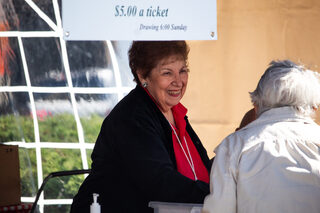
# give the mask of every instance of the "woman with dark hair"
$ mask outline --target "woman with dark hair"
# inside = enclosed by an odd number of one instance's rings
[[[129,59],[130,67],[138,86],[118,103],[104,121],[92,154],[92,171],[83,183],[73,201],[71,212],[89,212],[93,192],[99,194],[98,201],[100,203],[102,212],[153,212],[148,206],[149,201],[181,202],[186,203],[202,203],[205,197],[209,192],[209,172],[211,164],[206,152],[198,137],[190,125],[186,116],[187,110],[180,102],[185,92],[188,80],[189,69],[187,63],[189,49],[185,41],[137,41],[132,43],[129,53]]]

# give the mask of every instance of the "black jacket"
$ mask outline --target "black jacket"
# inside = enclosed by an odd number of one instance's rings
[[[92,154],[92,170],[81,186],[78,193],[74,198],[71,211],[75,213],[89,212],[90,205],[92,202],[92,193],[97,193],[100,195],[98,199],[103,213],[110,212],[128,212],[132,213],[137,212],[141,213],[153,211],[148,206],[149,201],[183,202],[186,203],[202,203],[205,197],[209,192],[209,185],[201,181],[194,181],[180,174],[177,170],[175,157],[173,147],[171,127],[162,113],[141,86],[138,86],[120,101],[106,118],[103,123]],[[206,167],[209,171],[211,167],[211,163],[204,148],[199,139],[191,127],[186,117],[187,124],[187,131],[195,145]]]

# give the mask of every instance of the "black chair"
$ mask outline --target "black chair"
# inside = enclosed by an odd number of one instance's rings
[[[37,205],[37,203],[42,192],[44,188],[44,187],[50,178],[57,177],[65,176],[76,175],[84,174],[92,172],[91,171],[91,169],[83,169],[79,170],[75,170],[65,171],[53,172],[48,175],[44,180],[36,195],[36,197],[31,209],[30,213],[34,213]]]

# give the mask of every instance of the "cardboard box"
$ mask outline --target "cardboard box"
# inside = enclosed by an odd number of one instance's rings
[[[21,203],[20,199],[21,195],[20,177],[19,164],[19,160],[18,145],[4,145],[0,144],[0,206],[15,205]]]

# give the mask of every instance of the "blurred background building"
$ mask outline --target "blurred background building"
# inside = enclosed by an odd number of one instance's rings
[[[62,35],[61,0],[0,0],[0,143],[19,145],[20,169],[22,184],[22,202],[33,202],[36,193],[45,176],[51,172],[74,169],[89,168],[91,163],[90,155],[102,122],[116,103],[124,97],[135,85],[128,64],[127,51],[131,41],[64,41]],[[182,101],[189,111],[188,118],[208,150],[209,156],[214,156],[213,149],[222,139],[235,130],[245,112],[252,108],[248,92],[254,90],[261,75],[271,60],[288,59],[299,62],[314,70],[319,70],[320,59],[320,2],[316,0],[265,0],[261,1],[245,0],[240,2],[236,0],[217,0],[218,41],[188,41],[191,49],[189,58],[190,74],[187,92]],[[73,197],[85,176],[73,176],[49,181],[39,202],[41,212],[68,212]]]

